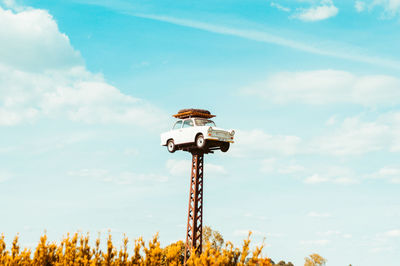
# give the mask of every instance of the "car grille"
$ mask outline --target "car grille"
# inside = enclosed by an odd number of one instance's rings
[[[230,137],[229,133],[224,131],[220,131],[216,130],[217,131],[213,131],[213,135],[220,138],[228,138]]]

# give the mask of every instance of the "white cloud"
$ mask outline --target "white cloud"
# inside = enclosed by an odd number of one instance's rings
[[[326,121],[326,125],[328,126],[331,126],[335,124],[337,121],[337,120],[336,116],[332,116]]]
[[[231,153],[236,156],[243,156],[247,154],[253,154],[258,153],[264,156],[270,154],[292,155],[296,153],[298,150],[302,140],[298,136],[276,135],[271,135],[261,130],[256,129],[249,131],[237,130],[235,136],[236,142],[232,149]]]
[[[300,9],[298,13],[293,16],[293,17],[303,21],[310,22],[318,21],[327,19],[333,17],[337,15],[339,11],[337,7],[336,8],[331,0],[322,0],[319,6],[317,6],[305,9]]]
[[[392,152],[396,152],[400,151],[400,113],[389,113],[379,117],[373,122],[367,121],[363,121],[358,117],[345,118],[343,122],[338,128],[327,135],[318,137],[311,141],[310,146],[314,153],[327,154],[339,156],[348,155],[357,155],[384,150]]]
[[[191,164],[192,163],[188,160],[184,160],[168,159],[166,163],[166,167],[169,173],[174,176],[181,176],[186,174],[190,174]]]
[[[200,21],[185,19],[162,15],[148,14],[139,14],[135,12],[134,13],[130,13],[132,16],[159,21],[202,30],[214,33],[238,37],[264,43],[270,43],[310,53],[338,58],[371,64],[375,65],[379,65],[396,69],[400,69],[400,63],[395,60],[383,58],[362,53],[362,49],[355,47],[350,47],[347,45],[336,43],[332,43],[328,46],[321,45],[321,42],[317,44],[297,41],[276,35],[263,31],[257,31],[253,29],[247,29],[237,28]],[[116,7],[114,2],[111,7],[108,3],[103,2],[98,4],[115,9]],[[124,6],[121,10],[124,14],[129,13]]]
[[[343,234],[340,231],[336,230],[329,230],[324,232],[319,232],[316,234],[323,236],[335,236]]]
[[[103,179],[107,176],[109,175],[109,171],[108,171],[104,169],[80,169],[80,170],[68,172],[68,175],[73,176],[83,177],[88,178],[86,177],[97,179]]]
[[[393,177],[395,178],[391,178],[389,181],[390,183],[395,184],[400,184],[400,177]]]
[[[25,154],[36,155],[44,153],[51,151],[62,149],[69,146],[77,145],[83,142],[91,140],[98,135],[93,131],[77,131],[75,132],[58,134],[57,136],[53,135],[47,135],[47,134],[37,138],[33,141],[26,141],[21,139],[20,143],[16,145],[0,148],[0,153],[7,154],[14,152],[22,152]]]
[[[278,173],[285,174],[292,174],[301,172],[305,171],[305,167],[304,167],[300,165],[289,165],[287,166],[282,166],[278,169]]]
[[[236,230],[232,233],[236,236],[247,237],[250,231],[252,235],[253,236],[258,236],[265,237],[266,235],[266,234],[260,231],[256,230]]]
[[[266,101],[278,104],[297,103],[301,103],[317,105],[340,103],[358,104],[366,106],[385,105],[392,105],[400,103],[400,79],[394,77],[381,75],[367,75],[363,76],[355,75],[349,72],[336,70],[317,70],[315,71],[293,72],[282,72],[269,76],[265,81],[243,89],[242,91],[246,94],[253,95],[265,99]]]
[[[353,170],[347,168],[334,166],[322,167],[317,167],[316,171],[312,168],[305,168],[304,166],[284,161],[280,162],[275,158],[269,158],[261,161],[261,166],[260,171],[267,174],[275,173],[276,174],[291,175],[295,175],[297,178],[306,176],[303,180],[304,183],[309,184],[319,184],[323,183],[343,185],[357,184],[361,181],[355,178],[355,174],[351,171]]]
[[[370,4],[370,9],[375,8],[373,7],[379,6],[383,7],[385,12],[384,15],[385,16],[390,18],[400,14],[400,0],[373,0]]]
[[[330,240],[324,239],[320,239],[322,240],[306,240],[300,241],[300,244],[305,245],[315,245],[322,246],[326,245],[330,243]]]
[[[316,234],[320,236],[331,237],[341,237],[347,239],[352,238],[352,236],[351,234],[347,234],[340,232],[342,231],[336,230],[329,230],[324,232],[319,232]]]
[[[169,177],[165,176],[151,173],[147,174],[140,174],[131,172],[111,173],[110,171],[103,169],[82,169],[77,171],[70,171],[67,175],[78,177],[83,177],[101,181],[106,182],[114,183],[118,185],[129,185],[137,183],[143,184],[143,182],[167,182]]]
[[[384,233],[383,232],[383,236],[392,238],[396,237],[400,237],[400,229],[394,229],[396,230],[391,230]]]
[[[355,178],[355,174],[349,169],[341,167],[325,167],[322,174],[320,173],[315,173],[308,177],[304,179],[303,183],[310,184],[329,183],[343,185],[355,184],[359,183],[359,180]]]
[[[290,12],[291,10],[290,8],[286,7],[274,2],[272,2],[271,1],[270,6],[278,9],[279,10],[286,12]]]
[[[255,219],[259,220],[264,221],[268,218],[267,217],[263,215],[261,215],[250,213],[245,213],[243,216],[247,218]]]
[[[223,166],[209,163],[206,163],[204,167],[205,167],[204,171],[211,174],[216,175],[226,175],[228,173],[226,169]]]
[[[400,179],[400,168],[396,167],[388,166],[384,166],[384,167],[380,169],[376,172],[366,176],[368,178],[382,179],[386,179],[393,183],[397,183],[396,181]]]
[[[306,171],[304,167],[300,165],[288,163],[287,162],[278,164],[276,159],[274,158],[270,158],[262,160],[261,165],[261,169],[260,167],[261,172],[267,173],[271,173],[275,172],[279,174],[292,174],[301,172]]]
[[[248,131],[242,130],[237,130],[236,143],[232,146],[231,155],[239,157],[271,157],[262,163],[262,171],[267,172],[271,172],[275,171],[281,173],[293,171],[302,171],[302,166],[291,165],[291,169],[284,169],[290,166],[274,165],[275,161],[271,159],[280,156],[287,156],[301,154],[312,154],[342,156],[352,156],[381,151],[400,152],[400,112],[390,112],[379,116],[375,119],[371,121],[366,121],[360,116],[346,118],[341,121],[336,121],[325,134],[308,139],[303,139],[298,136],[290,135],[271,135],[262,130],[256,129]],[[343,179],[339,179],[335,182],[343,183],[347,183],[351,180]],[[314,177],[309,180],[311,181],[315,179],[315,182],[321,178]]]
[[[11,126],[27,122],[34,122],[42,117],[53,118],[61,118],[84,123],[116,123],[156,128],[161,128],[166,116],[163,112],[142,100],[123,93],[113,86],[108,84],[101,75],[90,73],[84,66],[79,52],[75,51],[71,45],[67,36],[59,31],[57,24],[47,11],[35,9],[29,9],[17,12],[0,8],[0,67],[0,102],[4,103],[0,107],[0,126]]]
[[[346,185],[347,184],[358,184],[359,182],[358,180],[353,178],[347,177],[341,177],[331,180],[333,183]]]
[[[274,158],[268,158],[270,159],[266,159],[262,160],[261,165],[261,171],[265,173],[271,173],[275,171],[276,169],[276,159]]]
[[[131,156],[138,156],[140,153],[138,149],[132,148],[127,148],[123,151],[124,155]]]
[[[191,161],[189,160],[183,160],[169,159],[166,163],[166,167],[169,173],[170,174],[174,176],[179,176],[190,175],[191,167]],[[204,172],[208,174],[206,175],[219,176],[228,174],[227,170],[223,167],[224,166],[209,163],[205,163],[204,168]]]
[[[68,37],[64,34],[59,32],[58,25],[47,11],[38,9],[29,9],[19,12],[14,12],[10,10],[5,10],[0,7],[0,37],[0,61],[4,64],[20,70],[39,72],[48,69],[57,69],[81,65],[83,61],[79,53],[71,47]]]
[[[304,179],[304,183],[309,184],[328,183],[340,184],[344,185],[353,184],[358,184],[359,182],[358,180],[351,178],[344,177],[342,178],[330,178],[323,176],[322,176],[319,174],[314,174]]]
[[[26,147],[26,145],[29,145],[29,151],[36,154],[44,153],[53,150],[62,149],[67,146],[72,145],[86,141],[92,139],[96,134],[92,132],[72,132],[74,133],[62,134],[55,136],[45,137],[37,140],[33,143],[29,144],[22,144],[23,147],[19,146],[18,150],[24,150]]]
[[[386,3],[386,7],[390,12],[394,13],[398,13],[400,9],[400,0],[385,0],[387,1],[383,1]]]
[[[361,1],[357,0],[355,3],[355,8],[357,12],[361,12],[366,11],[366,10],[371,11],[379,7],[383,9],[382,13],[380,18],[387,19],[393,18],[398,15],[400,14],[400,0],[377,0]]]
[[[13,175],[7,172],[0,171],[0,183],[2,183],[8,181],[10,179],[11,179],[12,176]]]
[[[389,252],[391,252],[396,249],[392,246],[390,247],[376,247],[371,249],[370,251],[374,253]]]
[[[366,3],[363,1],[355,1],[355,8],[357,12],[363,12],[366,8]]]
[[[138,182],[142,183],[143,182],[167,182],[169,177],[162,175],[150,173],[144,174],[139,174],[131,172],[124,172],[116,176],[111,176],[103,180],[106,182],[112,182],[121,185],[128,185],[133,184]]]
[[[326,212],[324,213],[317,212],[313,211],[310,212],[306,215],[310,217],[323,218],[327,218],[332,216],[331,214]]]
[[[399,177],[400,175],[400,168],[394,167],[382,167],[384,168],[380,169],[378,173],[380,177],[389,177],[387,176],[394,177],[392,176]]]
[[[329,179],[325,177],[323,177],[318,174],[314,174],[308,177],[304,180],[304,183],[310,184],[314,184],[321,183],[329,182]]]

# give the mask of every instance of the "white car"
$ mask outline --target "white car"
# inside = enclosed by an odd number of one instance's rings
[[[167,146],[168,151],[172,153],[178,149],[191,148],[195,148],[203,150],[212,150],[219,149],[223,152],[229,151],[230,143],[234,143],[233,142],[235,132],[232,130],[227,131],[217,127],[213,121],[205,118],[191,117],[192,118],[180,119],[178,120],[170,131],[161,134],[161,146]]]

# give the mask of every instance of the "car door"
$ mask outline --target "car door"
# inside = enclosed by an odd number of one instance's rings
[[[183,139],[182,138],[182,125],[183,121],[182,120],[178,120],[174,125],[171,131],[172,133],[172,138],[174,139],[174,143],[177,145],[178,144],[184,143]]]
[[[187,143],[194,142],[194,124],[192,119],[187,119],[185,120],[184,120],[182,128],[182,139],[183,143]]]

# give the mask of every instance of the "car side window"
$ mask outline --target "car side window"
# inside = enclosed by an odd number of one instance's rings
[[[182,125],[182,121],[177,121],[173,127],[174,131],[176,129],[180,129]]]
[[[183,124],[183,128],[193,127],[194,125],[192,120],[190,119],[186,120],[185,120]]]

